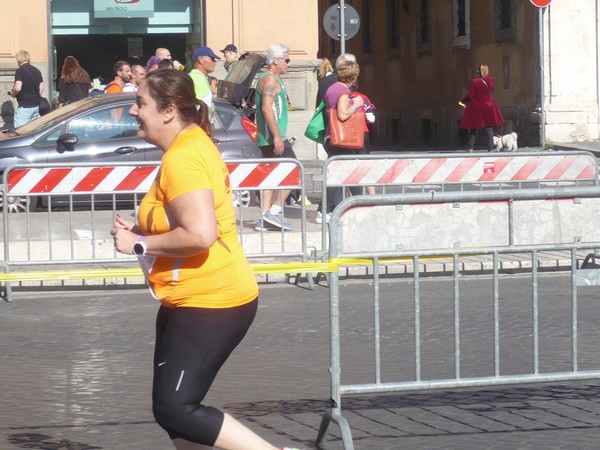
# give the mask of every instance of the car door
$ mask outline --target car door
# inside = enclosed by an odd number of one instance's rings
[[[131,105],[123,104],[117,104],[106,107],[92,109],[72,117],[64,124],[47,135],[35,144],[38,146],[44,146],[53,147],[48,152],[48,162],[57,163],[69,162],[82,163],[95,162],[99,163],[144,161],[147,144],[137,137],[138,125],[134,118],[127,113]]]
[[[213,113],[211,119],[211,123],[213,130],[213,135],[212,139],[222,155],[227,154],[228,147],[229,145],[226,126],[225,127],[222,120],[228,120],[228,116],[223,116],[221,110],[217,108],[213,108]]]

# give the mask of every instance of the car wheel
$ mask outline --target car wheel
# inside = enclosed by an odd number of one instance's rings
[[[6,208],[9,213],[22,213],[30,210],[30,206],[32,202],[30,197],[22,196],[8,196],[5,201],[4,195],[0,192],[0,210],[4,210]]]
[[[234,200],[233,201],[234,207],[248,207],[257,205],[256,197],[256,193],[253,191],[244,190],[242,191],[233,191]]]

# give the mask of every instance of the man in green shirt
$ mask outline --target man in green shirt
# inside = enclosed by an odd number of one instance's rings
[[[264,158],[296,158],[292,145],[287,139],[286,135],[288,122],[288,99],[285,87],[280,77],[287,72],[290,63],[289,48],[281,44],[273,44],[267,49],[266,54],[268,69],[260,75],[257,82],[256,99],[257,144],[260,148]],[[283,204],[291,190],[281,191],[264,190],[262,198],[262,216],[256,221],[255,230],[259,231],[265,229],[264,225],[269,224],[285,230],[292,230],[292,225],[283,219]]]
[[[207,105],[210,111],[212,108],[212,93],[208,79],[208,74],[213,72],[215,70],[216,60],[220,58],[215,54],[211,48],[207,47],[200,47],[195,50],[193,55],[194,59],[194,68],[189,74],[194,83],[196,97]]]

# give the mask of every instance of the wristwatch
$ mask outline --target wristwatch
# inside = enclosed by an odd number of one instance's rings
[[[133,246],[133,254],[137,256],[143,256],[146,254],[147,248],[146,244],[143,241],[145,240],[146,236],[140,236],[137,240]]]

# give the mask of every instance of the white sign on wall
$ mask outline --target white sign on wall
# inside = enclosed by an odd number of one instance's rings
[[[94,0],[94,14],[95,18],[145,18],[154,16],[154,0]]]

